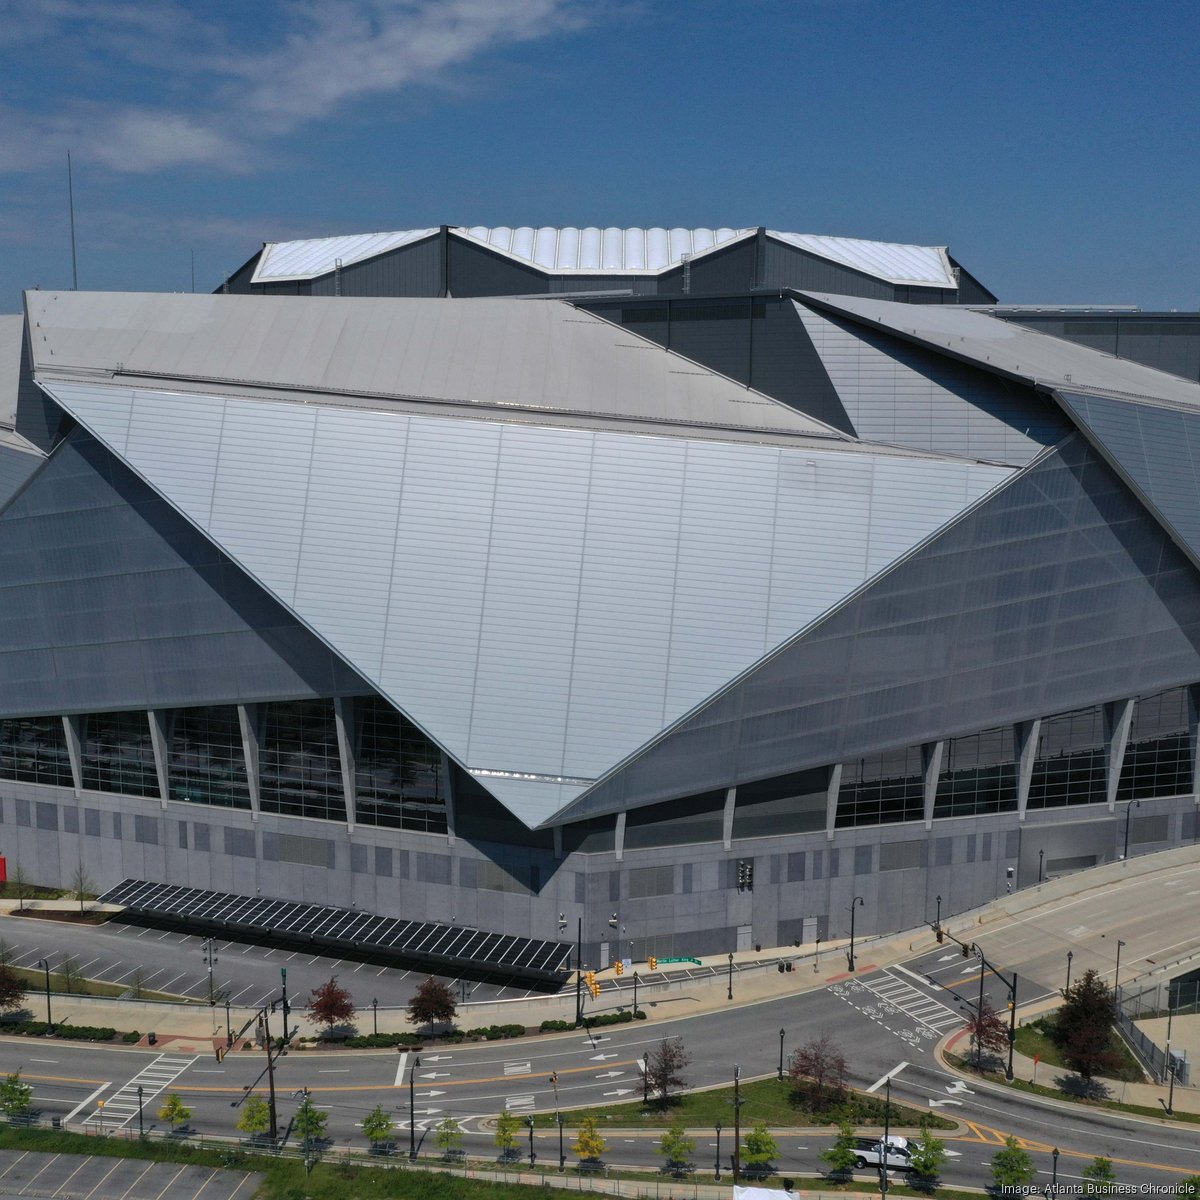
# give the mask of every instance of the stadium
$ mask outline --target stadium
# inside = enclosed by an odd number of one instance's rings
[[[153,917],[182,911],[283,930],[289,910],[328,911],[330,938],[368,946],[410,922],[406,955],[423,961],[491,963],[549,975],[564,968],[579,931],[584,964],[800,944],[862,932],[904,929],[1075,869],[1196,839],[1200,654],[1200,395],[1197,322],[1171,314],[1007,309],[944,249],[746,229],[686,230],[440,228],[266,245],[212,295],[28,291],[23,316],[0,319],[0,802],[9,861],[35,865],[39,882],[68,882],[81,864],[100,889]]]

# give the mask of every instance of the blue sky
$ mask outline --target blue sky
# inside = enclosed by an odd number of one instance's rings
[[[18,311],[21,288],[71,286],[65,152],[73,154],[80,286],[89,289],[189,290],[193,252],[197,290],[210,290],[267,240],[449,224],[749,226],[950,246],[952,253],[1006,302],[1129,302],[1147,308],[1200,309],[1200,129],[1196,67],[1200,3],[1171,0],[589,0],[0,0],[0,311]]]

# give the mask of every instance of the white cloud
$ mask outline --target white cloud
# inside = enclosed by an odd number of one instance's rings
[[[52,45],[63,63],[53,88],[42,83],[25,109],[11,102],[0,114],[0,172],[21,172],[61,163],[65,151],[119,173],[148,173],[194,165],[238,172],[258,162],[271,141],[338,114],[356,101],[398,95],[408,88],[429,84],[487,52],[577,29],[586,23],[581,0],[299,0],[254,9],[256,19],[241,25],[221,25],[218,5],[192,4],[185,8],[169,0],[0,0],[0,44]],[[71,93],[74,80],[78,94],[59,108],[40,112],[33,107]]]

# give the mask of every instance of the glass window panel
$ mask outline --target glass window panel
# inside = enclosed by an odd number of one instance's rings
[[[344,821],[346,817],[333,705],[330,699],[267,703],[263,716],[263,733],[260,754],[262,810],[281,814]]]
[[[59,716],[40,716],[0,720],[0,778],[29,782],[71,787],[73,783],[62,720]]]
[[[159,789],[151,740],[148,714],[144,710],[89,714],[84,718],[83,771],[83,785],[85,789],[143,796],[158,796]]]
[[[228,705],[181,709],[173,712],[168,773],[169,798],[177,801],[225,807],[250,808],[250,798],[237,707]]]
[[[363,824],[445,833],[447,826],[440,751],[414,725],[378,696],[356,700],[356,819]]]
[[[1136,704],[1117,794],[1118,801],[1189,794],[1192,786],[1192,767],[1188,735],[1189,718],[1186,689],[1179,688],[1139,699]]]
[[[845,764],[839,794],[836,826],[843,827],[917,821],[923,818],[924,783],[920,747],[906,747],[879,753]]]
[[[934,818],[977,815],[1015,810],[1017,805],[1017,773],[1012,730],[1006,726],[948,740],[945,745],[934,810]]]
[[[1104,802],[1106,798],[1106,756],[1102,706],[1096,706],[1043,720],[1031,779],[1028,808],[1035,809]]]

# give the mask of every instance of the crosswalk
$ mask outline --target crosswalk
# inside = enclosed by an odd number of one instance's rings
[[[881,1000],[936,1034],[941,1035],[964,1024],[961,1015],[901,978],[890,968],[885,968],[878,977],[863,984]]]
[[[87,1122],[108,1132],[123,1128],[138,1116],[139,1104],[153,1115],[152,1101],[198,1060],[198,1056],[186,1057],[176,1055],[160,1054],[107,1099],[98,1101]],[[143,1091],[139,1102],[138,1087]]]

